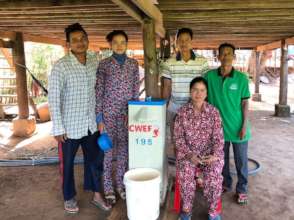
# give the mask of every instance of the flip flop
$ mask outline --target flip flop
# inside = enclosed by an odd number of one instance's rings
[[[237,203],[240,205],[246,205],[248,202],[248,197],[246,193],[238,193],[236,194],[237,198]]]
[[[124,189],[119,188],[118,187],[117,192],[122,200],[126,200],[126,193]]]
[[[75,199],[71,199],[64,202],[64,210],[69,214],[77,214],[79,212],[79,208],[77,204],[77,201]]]
[[[99,208],[104,211],[110,211],[112,207],[111,206],[107,206],[107,204],[103,202],[100,202],[93,200],[92,199],[91,203],[98,208]]]
[[[193,215],[186,213],[181,213],[178,220],[191,220],[191,216]]]
[[[114,205],[116,202],[116,197],[114,193],[115,192],[111,192],[109,193],[105,193],[105,198],[107,202],[111,205]]]
[[[218,215],[217,215],[214,217],[213,217],[209,215],[208,220],[221,220],[221,217],[219,213]]]

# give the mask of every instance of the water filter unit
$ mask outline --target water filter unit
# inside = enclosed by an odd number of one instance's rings
[[[167,186],[168,182],[167,159],[165,142],[166,134],[166,100],[150,100],[148,101],[129,101],[128,106],[129,116],[128,120],[129,124],[129,169],[140,168],[153,168],[158,170],[161,174],[161,185],[160,187],[161,203],[163,203],[166,195]]]

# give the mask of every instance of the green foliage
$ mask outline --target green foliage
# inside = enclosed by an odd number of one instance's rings
[[[40,44],[35,44],[31,49],[30,53],[28,57],[29,58],[28,62],[29,61],[27,66],[37,79],[38,79],[46,88],[48,84],[48,80],[47,73],[51,67],[52,63],[52,56],[54,48],[52,45]],[[31,78],[28,81],[30,86],[32,80]]]
[[[64,53],[62,47],[53,45],[36,43],[27,43],[26,46],[26,66],[41,83],[46,89],[48,86],[48,74],[49,74],[52,67],[56,60],[57,60],[62,57]],[[27,75],[27,80],[28,90],[31,94],[32,92],[32,79],[29,73]],[[33,99],[38,104],[47,101],[47,98],[41,95]],[[39,89],[41,91],[42,91],[40,87]]]

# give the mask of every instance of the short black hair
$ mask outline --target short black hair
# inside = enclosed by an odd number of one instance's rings
[[[113,31],[107,34],[106,39],[109,43],[112,42],[114,36],[121,35],[125,37],[127,43],[128,41],[128,36],[125,31],[121,30],[113,30]]]
[[[176,34],[176,39],[178,39],[181,34],[186,33],[190,35],[191,39],[193,39],[193,31],[189,28],[181,28],[180,30],[179,28]]]
[[[65,30],[66,38],[66,42],[69,42],[70,40],[70,34],[73,32],[80,31],[84,33],[87,38],[88,36],[88,34],[87,33],[82,26],[82,25],[79,24],[79,23],[76,23],[72,24],[66,27]]]
[[[203,83],[205,86],[207,90],[208,88],[208,84],[205,78],[203,77],[195,77],[190,83],[190,92],[192,88],[196,83]]]
[[[235,53],[235,46],[232,44],[228,43],[224,43],[220,45],[218,49],[218,53],[220,54],[221,50],[226,47],[232,48],[233,52],[234,55]]]

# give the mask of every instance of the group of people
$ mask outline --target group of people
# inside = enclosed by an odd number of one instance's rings
[[[89,42],[87,33],[80,24],[76,23],[65,28],[66,38],[70,52],[58,61],[53,68],[49,80],[49,92],[48,97],[50,113],[53,123],[52,134],[59,143],[59,153],[65,211],[69,213],[77,213],[79,209],[75,196],[74,171],[73,167],[75,156],[80,145],[81,145],[84,157],[84,189],[95,192],[91,203],[107,212],[116,203],[116,194],[125,199],[125,190],[123,182],[123,177],[128,165],[128,119],[127,115],[128,101],[138,99],[140,86],[139,77],[138,62],[134,59],[127,57],[126,53],[128,40],[127,34],[121,30],[116,30],[109,33],[106,38],[110,45],[113,52],[112,56],[98,63],[97,56],[93,53],[87,51]],[[102,132],[107,132],[112,142],[114,147],[104,153],[97,144],[97,139]],[[115,177],[115,184],[112,180],[113,160],[114,156],[116,158]]]
[[[192,48],[193,31],[188,28],[183,28],[177,31],[176,39],[178,51],[175,57],[170,58],[162,64],[161,68],[164,79],[163,97],[169,100],[167,113],[172,135],[172,142],[175,146],[177,172],[176,177],[179,190],[181,207],[180,220],[191,220],[194,197],[199,173],[203,175],[203,191],[209,205],[208,220],[221,220],[221,194],[232,190],[232,178],[230,172],[230,145],[233,144],[234,156],[238,179],[236,190],[237,203],[241,205],[248,203],[247,189],[248,181],[248,162],[247,153],[250,134],[250,128],[248,120],[248,100],[250,96],[248,79],[246,75],[233,68],[233,61],[235,57],[235,47],[231,44],[225,43],[220,45],[218,49],[218,58],[222,66],[209,71],[206,59],[193,53]]]
[[[138,66],[138,62],[126,55],[128,36],[123,30],[116,30],[109,33],[106,38],[113,52],[111,56],[98,62],[96,55],[88,51],[89,42],[87,33],[80,24],[76,23],[65,28],[66,38],[70,51],[54,65],[49,80],[49,88],[48,99],[51,116],[53,123],[52,134],[58,142],[64,204],[65,211],[69,213],[77,213],[79,209],[77,201],[74,179],[74,159],[80,144],[84,157],[84,189],[93,192],[92,204],[106,211],[110,210],[117,200],[118,196],[122,199],[126,198],[123,178],[128,166],[128,100],[138,100],[140,84]],[[238,204],[247,204],[247,184],[248,180],[247,153],[250,131],[248,121],[248,99],[250,95],[247,76],[232,67],[235,54],[235,47],[227,43],[220,45],[218,57],[221,65],[218,69],[208,70],[208,63],[205,58],[197,55],[192,51],[193,31],[187,27],[178,30],[176,37],[178,52],[174,57],[170,58],[161,65],[161,74],[163,78],[163,98],[168,99],[167,118],[172,130],[172,141],[175,145],[176,157],[177,179],[179,184],[181,207],[180,220],[186,220],[191,219],[194,198],[197,185],[196,178],[200,173],[203,177],[203,192],[209,203],[208,219],[221,220],[219,207],[223,191],[232,191],[232,180],[229,168],[229,149],[232,142],[238,178],[236,190]],[[102,132],[107,132],[113,144],[113,149],[103,152],[97,144],[97,139]],[[114,167],[114,171],[115,181],[112,180]],[[113,162],[116,157],[115,168]]]

